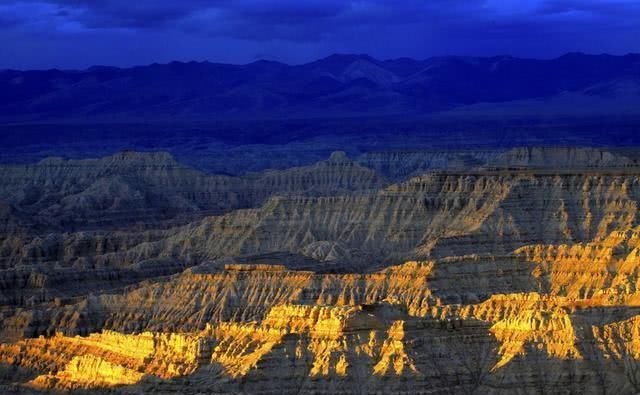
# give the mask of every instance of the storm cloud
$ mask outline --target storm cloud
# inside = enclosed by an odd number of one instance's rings
[[[640,34],[640,4],[634,0],[402,0],[369,0],[349,1],[327,0],[192,0],[170,1],[144,0],[1,0],[0,8],[0,68],[86,67],[92,64],[126,65],[177,60],[206,60],[239,63],[249,62],[258,58],[268,58],[290,63],[304,62],[336,52],[365,53],[382,58],[406,56],[420,58],[441,55],[486,55],[507,54],[529,57],[552,57],[571,51],[620,54],[640,50],[637,38]]]

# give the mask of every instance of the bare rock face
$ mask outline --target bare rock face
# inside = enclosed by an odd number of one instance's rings
[[[66,390],[100,388],[122,385],[135,384],[149,376],[167,379],[173,377],[192,373],[202,357],[203,353],[209,352],[205,339],[196,335],[167,334],[146,332],[136,335],[125,335],[114,332],[104,331],[85,338],[77,337],[65,337],[59,334],[47,339],[41,338],[20,342],[14,347],[2,347],[0,353],[6,358],[21,357],[21,366],[32,369],[44,369],[57,373],[38,375],[26,385],[35,389],[48,389],[52,388]]]
[[[18,166],[3,166],[0,170],[0,202],[28,215],[38,228],[67,230],[81,227],[88,228],[111,226],[121,227],[133,223],[157,224],[161,220],[193,219],[208,214],[223,213],[234,209],[258,206],[271,196],[278,194],[323,195],[375,190],[387,184],[384,178],[374,171],[356,164],[342,154],[311,166],[250,174],[240,177],[206,174],[177,163],[168,153],[158,152],[153,153],[121,152],[109,157],[93,160],[64,160],[60,158],[48,158],[34,165]],[[1,217],[10,219],[10,212]]]
[[[357,194],[381,188],[388,183],[380,175],[351,161],[342,153],[335,154],[330,159],[311,166],[251,174],[240,177],[204,174],[177,163],[169,154],[124,152],[96,160],[66,160],[51,157],[31,166],[3,166],[0,172],[0,267],[7,270],[0,273],[0,305],[12,310],[58,299],[64,300],[92,292],[99,293],[114,290],[145,279],[174,274],[195,263],[195,254],[166,254],[165,244],[183,229],[175,224],[245,207],[259,206],[272,195],[322,196],[337,194]]]
[[[392,180],[403,180],[429,172],[448,170],[460,171],[469,170],[483,166],[502,157],[504,151],[496,149],[488,149],[484,150],[427,150],[405,151],[384,151],[363,153],[356,161],[364,166],[374,169]]]
[[[165,394],[240,393],[286,394],[293,393],[344,394],[375,393],[474,394],[535,393],[634,394],[640,392],[640,223],[638,219],[640,171],[616,154],[586,149],[525,149],[490,156],[508,165],[471,170],[468,164],[490,160],[480,154],[459,168],[425,174],[389,186],[378,172],[351,161],[342,152],[312,166],[233,177],[209,175],[181,166],[164,154],[124,153],[94,161],[46,160],[35,166],[10,167],[0,176],[2,228],[0,246],[0,392],[155,393]],[[405,169],[388,170],[396,178]]]
[[[171,232],[163,239],[145,246],[145,251],[135,246],[126,254],[181,254],[184,250],[203,259],[279,251],[286,251],[307,254],[321,260],[353,257],[352,264],[389,262],[394,260],[479,254],[505,254],[521,246],[546,242],[585,241],[606,236],[612,230],[626,228],[635,222],[639,177],[623,175],[535,174],[526,172],[473,174],[435,174],[414,179],[374,194],[324,197],[274,197],[259,209],[239,210],[224,216],[211,217]]]
[[[517,167],[540,168],[554,169],[567,168],[582,169],[593,168],[616,168],[632,166],[634,162],[621,154],[602,149],[583,147],[523,147],[513,149],[500,154],[488,161],[488,166],[503,167]]]
[[[604,388],[615,388],[617,393],[634,393],[633,375],[636,358],[638,317],[624,318],[634,310],[616,308],[595,298],[579,299],[538,291],[498,293],[481,302],[448,302],[436,295],[439,282],[453,286],[459,281],[448,276],[440,278],[437,272],[447,269],[464,279],[465,273],[448,265],[473,265],[473,259],[464,263],[447,261],[411,262],[373,274],[319,275],[309,272],[292,272],[281,266],[230,264],[219,272],[199,279],[187,273],[163,284],[149,284],[122,296],[102,296],[86,313],[94,316],[110,309],[113,313],[103,325],[120,327],[119,331],[100,329],[86,337],[57,335],[24,340],[0,346],[0,361],[30,372],[22,386],[33,389],[92,389],[122,392],[150,391],[162,393],[248,392],[271,393],[282,392],[355,393],[361,390],[389,392],[443,392],[452,391],[495,393],[525,389],[530,391],[599,393]],[[513,278],[503,283],[503,290],[510,289]],[[202,317],[201,323],[191,322],[192,317]],[[163,331],[148,331],[156,325]],[[143,317],[148,311],[157,317]]]
[[[599,242],[607,238],[613,231],[629,229],[637,222],[638,178],[629,168],[619,171],[581,173],[572,171],[542,172],[531,170],[485,171],[428,174],[378,191],[334,196],[280,196],[271,198],[259,208],[236,210],[224,215],[207,217],[185,225],[156,230],[131,228],[120,231],[87,231],[39,236],[19,234],[7,235],[0,244],[0,261],[6,270],[0,274],[3,303],[11,316],[19,308],[84,296],[93,290],[97,293],[120,290],[124,286],[149,278],[170,275],[202,262],[241,256],[280,253],[305,256],[317,263],[313,270],[371,271],[399,261],[415,259],[421,260],[478,255],[478,260],[501,258],[524,246]],[[356,166],[337,155],[318,167],[331,169]],[[502,271],[522,270],[514,264]]]

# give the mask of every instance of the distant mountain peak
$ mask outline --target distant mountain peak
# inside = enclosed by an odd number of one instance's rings
[[[549,98],[565,93],[591,95],[595,86],[608,86],[616,80],[640,81],[640,57],[636,55],[621,56],[568,53],[559,58],[542,60],[517,58],[506,55],[491,57],[439,57],[422,60],[402,58],[381,61],[365,54],[334,54],[310,63],[291,65],[264,59],[243,65],[203,62],[176,62],[126,68],[94,67],[81,71],[12,71],[0,73],[0,121],[19,121],[65,119],[117,119],[204,118],[231,115],[290,116],[320,116],[432,112],[481,103],[502,103],[523,100]],[[620,89],[609,89],[605,99],[618,99]],[[625,100],[636,93],[631,89],[625,89]]]
[[[338,53],[334,53],[324,58],[320,59],[320,61],[327,60],[358,60],[358,59],[371,61],[375,62],[377,60],[367,54],[356,54]]]
[[[313,67],[322,67],[334,69],[341,69],[346,67],[355,62],[360,61],[370,62],[376,64],[380,62],[368,55],[362,54],[333,54],[324,58],[308,63],[302,66]]]

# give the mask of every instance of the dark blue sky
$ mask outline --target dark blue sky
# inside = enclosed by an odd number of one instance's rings
[[[442,55],[509,55],[547,58],[573,51],[620,54],[640,51],[640,0],[373,0],[348,1],[330,0],[181,0],[173,1],[151,0],[0,0],[0,68],[82,68],[96,64],[124,66],[176,60],[205,60],[236,63],[246,63],[262,58],[300,64],[333,53],[366,53],[379,58],[409,57],[420,58]]]

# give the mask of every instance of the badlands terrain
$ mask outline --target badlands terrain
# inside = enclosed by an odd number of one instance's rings
[[[231,174],[204,172],[184,164],[168,153],[123,151],[93,159],[48,158],[26,164],[2,164],[0,171],[0,393],[216,394],[221,393],[303,394],[635,394],[640,392],[640,171],[637,150],[563,147],[462,149],[372,150],[353,156],[337,150],[314,164]]]

